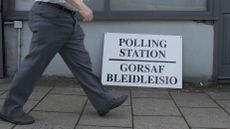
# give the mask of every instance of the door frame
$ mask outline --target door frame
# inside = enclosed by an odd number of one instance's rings
[[[4,76],[4,56],[3,41],[3,25],[2,12],[3,10],[2,9],[3,5],[2,0],[0,2],[0,78],[3,78]]]
[[[222,84],[227,83],[229,84],[230,82],[230,77],[228,77],[220,76],[222,62],[221,57],[222,54],[221,51],[223,49],[222,44],[223,46],[224,39],[222,38],[223,32],[223,27],[224,23],[223,14],[221,8],[222,8],[221,6],[222,4],[220,3],[224,1],[221,0],[216,0],[215,5],[214,14],[217,19],[215,22],[214,27],[214,52],[213,69],[213,81],[216,83]]]

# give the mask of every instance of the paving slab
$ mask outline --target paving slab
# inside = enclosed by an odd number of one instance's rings
[[[33,100],[38,101],[42,99],[49,91],[52,87],[36,87],[32,93],[29,98],[29,100]],[[5,99],[8,93],[9,92],[5,92],[4,94],[0,96],[0,99]]]
[[[129,128],[115,127],[107,127],[93,126],[78,126],[74,129],[131,129],[133,128]]]
[[[213,99],[218,100],[230,100],[230,91],[221,91],[223,92],[217,91],[207,91],[207,94],[211,96]]]
[[[35,87],[35,88],[30,97],[28,98],[31,100],[39,100],[43,98],[52,88],[53,87],[46,86],[48,87],[42,86],[39,86]]]
[[[80,88],[81,87],[78,81],[75,79],[74,78],[65,80],[65,78],[63,81],[63,78],[59,78],[61,79],[55,80],[54,79],[52,84],[57,87],[74,87],[72,88],[76,87]],[[49,83],[49,80],[48,81]]]
[[[24,107],[24,111],[27,113],[33,109],[38,103],[39,101],[28,100],[25,105]]]
[[[132,97],[145,97],[143,98],[147,97],[158,98],[170,99],[170,97],[167,90],[163,89],[154,89],[146,88],[144,89],[138,88],[134,89],[132,89]]]
[[[82,96],[72,95],[48,95],[34,110],[44,111],[48,111],[65,112],[75,112],[79,113],[81,112],[86,101],[87,100],[86,97]]]
[[[169,117],[153,116],[135,116],[134,119],[134,129],[189,129],[189,128],[186,123],[182,117]]]
[[[219,100],[221,101],[217,101],[230,115],[230,100]]]
[[[132,127],[132,123],[131,108],[130,106],[121,106],[117,108],[110,111],[106,116],[102,117],[99,116],[96,112],[91,105],[88,104],[80,120],[79,125],[95,126],[99,126],[118,127]]]
[[[33,117],[34,117],[35,121],[35,123],[30,125],[18,125],[13,129],[74,129],[75,126],[79,118],[79,114],[75,113],[67,113],[49,112],[44,112],[34,111],[29,114]]]
[[[178,110],[176,106],[172,100],[163,99],[145,98],[136,98],[134,99],[133,100],[133,107],[134,115],[157,115],[174,116],[179,116],[181,115]]]
[[[190,128],[193,129],[211,129],[211,128]],[[214,128],[216,129],[218,128]],[[212,129],[215,129],[213,128]]]
[[[9,86],[9,83],[1,83],[0,86],[0,91],[3,91],[8,90]]]
[[[2,78],[4,79],[0,79],[0,84],[4,83],[8,83],[13,79],[11,78]]]
[[[45,86],[39,85],[41,86],[36,86],[33,91],[34,92],[47,92],[53,88],[52,86]]]
[[[1,99],[5,99],[8,93],[9,92],[3,92],[5,93],[1,95],[0,98]]]
[[[27,113],[36,106],[36,105],[39,101],[28,100],[23,108],[26,113]],[[3,104],[4,100],[0,100],[0,108]]]
[[[181,108],[181,110],[186,119],[191,127],[196,128],[230,128],[230,116],[221,109],[217,108]]]
[[[54,94],[69,95],[80,95],[85,96],[85,94],[82,88],[76,88],[70,87],[72,88],[66,87],[55,87],[50,93],[50,94]]]
[[[2,95],[7,91],[4,90],[0,90],[0,95]]]
[[[205,94],[201,93],[179,93],[171,92],[171,94],[175,101],[178,106],[183,107],[218,107],[218,105],[211,99]]]
[[[11,128],[15,125],[4,121],[0,119],[0,129],[13,129]]]
[[[44,97],[46,97],[44,96],[48,93],[46,92],[33,92],[29,98],[29,100],[40,100]]]

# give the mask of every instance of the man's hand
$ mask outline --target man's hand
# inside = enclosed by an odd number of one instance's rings
[[[79,11],[82,17],[83,17],[83,21],[86,22],[91,22],[92,21],[94,16],[93,17],[93,12],[88,6],[84,6],[84,7],[79,9]]]
[[[85,4],[80,0],[67,0],[68,2],[78,9],[80,13],[83,18],[83,21],[86,22],[91,22],[92,21],[94,16],[93,15],[93,11]]]

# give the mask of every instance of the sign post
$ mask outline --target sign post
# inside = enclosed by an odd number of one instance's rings
[[[105,85],[121,86],[144,87],[172,88],[182,88],[182,37],[180,36],[154,35],[134,34],[110,33],[106,33],[104,39],[103,61],[102,72],[102,83]]]

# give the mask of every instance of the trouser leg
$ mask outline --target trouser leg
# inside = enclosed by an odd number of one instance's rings
[[[22,64],[20,68],[16,74],[12,82],[6,99],[2,109],[3,110],[1,111],[10,116],[15,115],[22,110],[23,105],[24,105],[31,93],[34,88],[35,84],[40,77],[46,67],[51,60],[58,51],[58,48],[51,48],[51,49],[45,46],[41,46],[40,48],[33,48],[31,52],[27,55]],[[33,39],[37,37],[35,36],[34,35]],[[33,41],[33,43],[35,42],[37,41]]]
[[[45,18],[45,20],[41,17],[37,15],[34,15],[33,18],[34,21],[30,23],[31,29],[33,31],[33,35],[29,54],[26,56],[14,78],[9,89],[7,97],[4,103],[2,108],[1,113],[6,115],[7,116],[16,117],[20,116],[23,112],[23,107],[24,105],[34,88],[35,84],[38,80],[42,74],[44,70],[55,55],[60,49],[63,45],[66,40],[59,32],[58,27],[52,23],[49,23]],[[63,32],[63,30],[60,31]]]
[[[98,110],[105,104],[109,101],[112,100],[113,96],[103,88],[101,83],[99,79],[94,75],[92,71],[90,58],[88,53],[85,49],[83,41],[84,39],[84,34],[80,26],[76,24],[76,28],[75,32],[71,38],[68,43],[66,43],[64,47],[60,50],[60,54],[74,75],[79,81],[83,89],[86,93],[90,101],[94,107]]]

